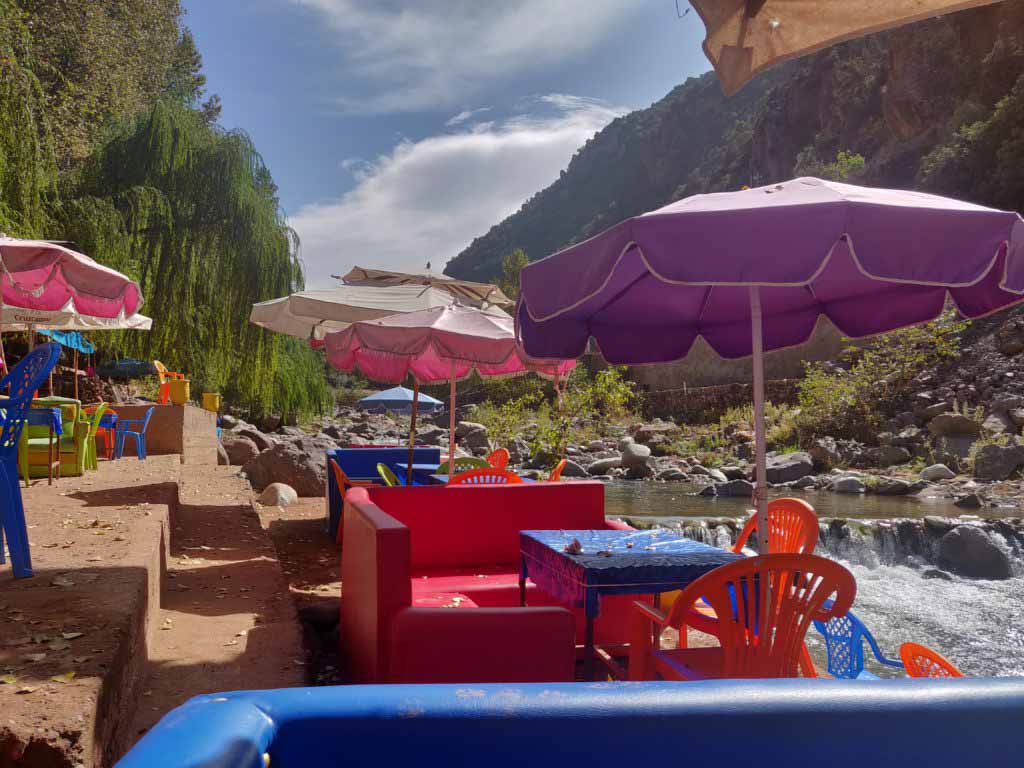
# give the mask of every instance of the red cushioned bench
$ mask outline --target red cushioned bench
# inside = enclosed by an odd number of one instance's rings
[[[341,634],[343,655],[348,659],[352,679],[361,682],[534,682],[573,679],[576,637],[583,638],[584,618],[582,609],[569,610],[528,582],[528,608],[519,606],[519,530],[629,528],[622,523],[604,519],[604,487],[599,481],[499,486],[443,486],[354,488],[346,495],[343,518]],[[632,595],[605,597],[595,628],[596,639],[604,646],[627,642]]]

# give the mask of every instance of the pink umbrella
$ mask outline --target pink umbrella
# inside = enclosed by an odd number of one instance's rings
[[[392,383],[400,382],[408,375],[412,375],[417,396],[420,383],[450,382],[450,416],[449,461],[455,457],[455,382],[468,376],[474,371],[484,377],[509,376],[532,372],[556,380],[565,377],[575,365],[575,360],[537,360],[526,356],[516,345],[512,318],[487,313],[472,307],[454,305],[354,323],[344,330],[327,335],[325,340],[328,362],[337,369],[350,372],[357,368],[370,379]],[[414,396],[410,446],[411,453],[415,435],[416,401]]]

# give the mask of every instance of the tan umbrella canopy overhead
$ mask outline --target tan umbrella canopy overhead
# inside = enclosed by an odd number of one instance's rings
[[[732,95],[756,74],[774,65],[849,39],[944,14],[995,3],[999,0],[689,0],[704,22],[707,32],[703,47],[717,74],[726,95]]]
[[[343,276],[333,276],[350,285],[371,285],[375,286],[398,285],[424,285],[446,291],[472,305],[491,304],[499,307],[510,308],[514,306],[514,302],[495,285],[455,279],[430,272],[420,273],[404,273],[356,266]]]

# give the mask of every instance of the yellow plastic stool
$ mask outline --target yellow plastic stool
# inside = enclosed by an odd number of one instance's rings
[[[169,394],[171,402],[176,405],[184,405],[190,400],[190,380],[179,379],[181,380],[171,380],[166,382],[169,387]]]
[[[204,392],[202,398],[203,409],[216,413],[219,412],[221,405],[221,393]]]

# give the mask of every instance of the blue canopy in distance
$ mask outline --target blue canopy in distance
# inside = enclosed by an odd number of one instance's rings
[[[84,354],[91,354],[95,352],[95,347],[93,343],[85,339],[79,332],[42,329],[37,330],[41,334],[49,336],[57,343],[67,348],[75,349]]]
[[[373,412],[411,413],[414,392],[406,387],[396,387],[391,389],[373,394],[358,401],[357,405],[360,409]],[[430,413],[442,410],[444,406],[443,402],[420,392],[418,398],[418,411],[422,413]]]

